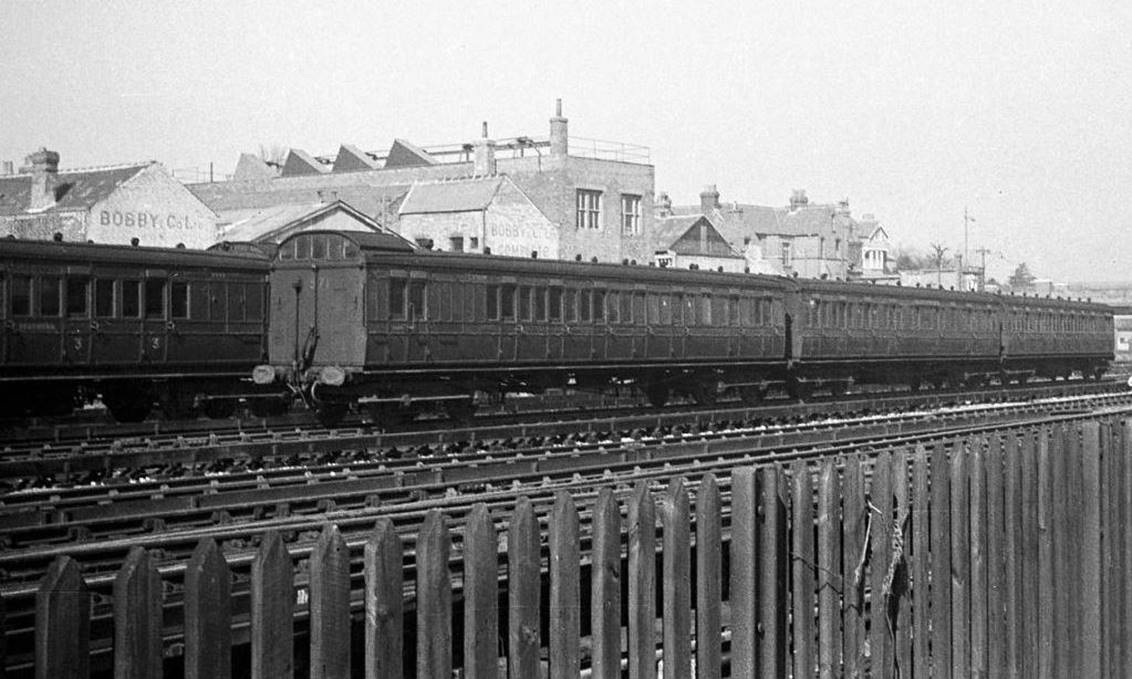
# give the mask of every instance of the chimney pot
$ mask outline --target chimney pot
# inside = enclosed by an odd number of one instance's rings
[[[562,110],[561,99],[557,99],[556,104],[556,115],[550,119],[550,155],[554,157],[565,157],[568,153],[568,120],[562,116]]]
[[[482,126],[482,138],[487,140],[488,136],[488,125],[487,121],[483,121]]]
[[[562,117],[562,99],[557,97],[556,102],[556,114],[555,112],[556,117]]]

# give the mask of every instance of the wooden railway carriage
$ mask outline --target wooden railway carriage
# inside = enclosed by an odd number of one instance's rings
[[[156,399],[170,415],[185,415],[199,400],[211,416],[231,414],[239,395],[241,380],[265,356],[267,259],[260,252],[208,253],[193,250],[0,239],[0,383],[5,414],[60,414],[99,393],[117,420],[143,420]]]
[[[392,235],[340,232],[304,232],[282,242],[272,269],[270,364],[257,368],[256,379],[262,384],[288,382],[331,421],[342,414],[349,403],[362,403],[378,418],[395,419],[433,400],[457,417],[471,413],[473,393],[558,387],[599,388],[617,384],[638,384],[655,403],[663,403],[672,391],[687,393],[700,400],[713,400],[720,380],[752,394],[770,382],[784,379],[786,347],[785,301],[790,282],[772,277],[417,251]]]
[[[794,337],[797,358],[793,372],[803,393],[823,385],[840,392],[852,381],[907,384],[917,389],[921,384],[981,384],[990,379],[1026,381],[1030,376],[1068,377],[1074,370],[1092,378],[1101,374],[1111,359],[1111,314],[1101,305],[1052,299],[815,281],[803,281],[791,308],[799,320]]]

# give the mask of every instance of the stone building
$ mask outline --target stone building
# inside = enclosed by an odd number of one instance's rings
[[[653,236],[656,250],[653,261],[660,267],[692,268],[733,272],[744,272],[748,266],[746,258],[732,247],[704,215],[675,216],[671,215],[657,218]]]
[[[386,152],[368,152],[344,143],[333,157],[319,157],[294,149],[278,164],[269,164],[248,153],[241,157],[231,181],[190,184],[189,188],[226,221],[232,211],[286,204],[309,204],[333,194],[384,225],[400,231],[399,219],[412,213],[402,213],[401,202],[416,184],[432,184],[463,190],[462,184],[445,182],[506,175],[558,232],[558,258],[615,261],[626,259],[648,260],[653,245],[648,235],[653,219],[654,170],[645,147],[571,137],[560,105],[549,122],[549,135],[491,139],[485,125],[480,139],[435,147],[419,147],[404,139],[396,139]],[[545,248],[545,239],[513,242],[515,251],[527,253]],[[432,239],[445,250],[444,237]]]
[[[93,241],[98,243],[127,244],[136,239],[142,246],[179,246],[204,248],[216,241],[218,216],[155,161],[121,166],[59,170],[59,153],[43,149],[27,157],[27,165],[17,173],[0,174],[0,234],[33,239],[51,239],[57,234],[67,241]]]
[[[544,215],[507,175],[489,175],[469,179],[415,183],[400,204],[398,228],[401,235],[423,247],[459,252],[476,252],[523,257],[558,258],[560,253],[561,230]]]

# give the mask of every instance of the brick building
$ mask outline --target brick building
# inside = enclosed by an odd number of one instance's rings
[[[507,175],[490,175],[468,179],[414,184],[401,203],[398,213],[398,230],[402,236],[422,246],[446,251],[475,252],[524,257],[559,258],[561,229],[547,218]]]
[[[188,188],[220,215],[223,224],[234,211],[291,203],[301,204],[338,197],[383,224],[400,231],[400,218],[416,213],[401,213],[401,203],[415,185],[431,184],[465,190],[458,180],[505,175],[558,232],[558,257],[564,259],[635,260],[646,261],[652,256],[652,243],[648,235],[653,219],[654,170],[645,147],[571,137],[560,104],[549,124],[549,136],[520,136],[498,140],[489,138],[485,124],[482,136],[474,141],[433,147],[419,147],[404,139],[396,139],[386,153],[368,152],[343,144],[334,157],[318,157],[294,149],[278,164],[268,164],[248,153],[241,156],[232,181],[190,184]],[[526,243],[521,237],[507,247],[526,254],[547,247],[542,235]],[[447,235],[436,232],[432,239],[443,248],[457,233]],[[419,226],[422,220],[414,217],[411,221]]]
[[[217,215],[167,172],[161,164],[152,161],[122,166],[59,170],[59,153],[43,149],[28,156],[27,165],[18,173],[6,172],[0,176],[0,235],[49,240],[59,233],[64,240],[119,244],[127,244],[136,238],[141,245],[206,247],[217,240]]]
[[[787,206],[782,207],[722,202],[716,185],[708,185],[700,195],[700,204],[693,206],[673,206],[663,193],[658,206],[658,216],[695,214],[706,216],[732,247],[743,254],[752,272],[813,278],[849,279],[858,275],[862,267],[863,240],[876,232],[875,220],[866,226],[852,218],[847,200],[832,204],[811,204],[804,190],[794,191]]]
[[[675,216],[671,215],[657,218],[653,236],[656,249],[654,260],[657,265],[681,268],[693,268],[734,272],[744,272],[748,266],[746,258],[732,247],[704,215]]]

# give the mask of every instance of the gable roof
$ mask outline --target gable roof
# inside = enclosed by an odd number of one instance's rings
[[[421,183],[414,184],[402,203],[399,211],[401,215],[412,214],[483,211],[488,207],[504,180],[511,181],[502,175],[462,180]]]
[[[280,235],[300,227],[306,223],[316,221],[329,214],[338,211],[346,212],[359,223],[359,230],[367,229],[376,232],[385,231],[379,222],[370,218],[342,200],[337,200],[327,203],[280,205],[272,206],[253,211],[237,221],[233,221],[222,236],[223,240],[234,242],[247,242],[273,240]]]
[[[711,222],[704,215],[673,215],[675,216],[660,217],[655,220],[652,232],[655,245],[659,247],[668,248],[679,240],[694,225],[702,220],[707,221],[710,226]]]
[[[58,172],[55,190],[55,205],[47,211],[71,211],[88,209],[108,197],[129,180],[156,162],[149,161],[144,163],[121,166],[64,171]],[[7,215],[23,214],[29,206],[32,177],[29,173],[0,177],[0,214]]]

